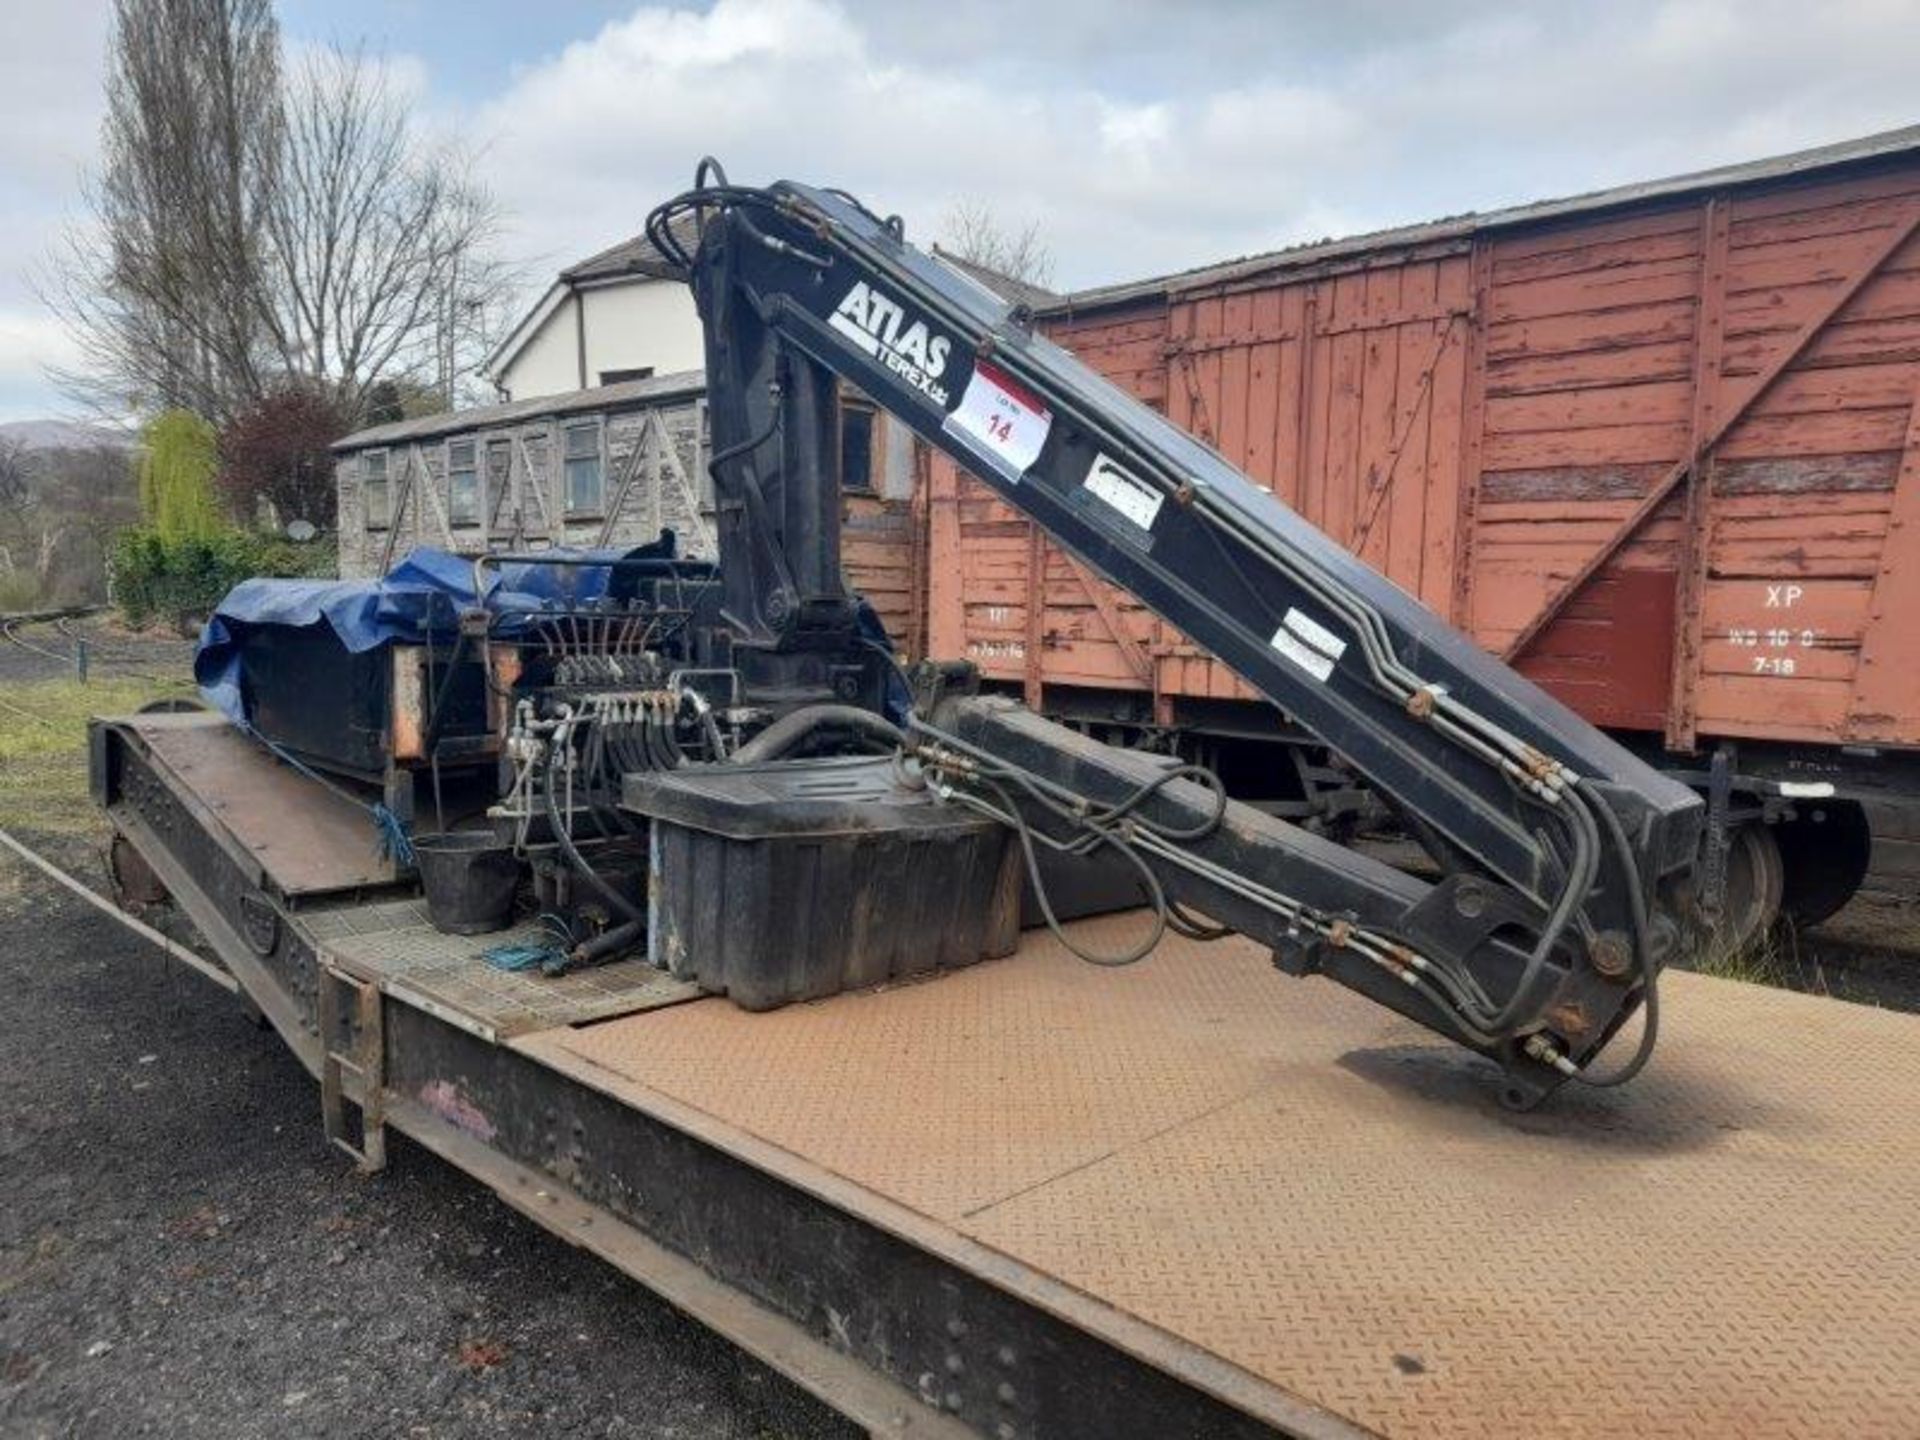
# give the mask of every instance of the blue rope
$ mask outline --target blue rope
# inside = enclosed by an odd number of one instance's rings
[[[352,794],[243,720],[235,720],[236,727],[258,742],[281,761],[337,796],[368,812],[375,826],[375,847],[380,857],[403,867],[415,865],[415,853],[404,822],[382,802],[369,803]]]

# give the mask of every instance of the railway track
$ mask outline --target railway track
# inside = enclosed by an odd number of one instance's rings
[[[57,610],[0,615],[0,656],[10,653],[20,657],[31,657],[27,664],[42,662],[59,667],[59,673],[75,673],[83,644],[91,667],[121,678],[135,679],[158,685],[167,682],[165,677],[148,668],[157,657],[154,643],[139,637],[89,634],[80,622],[104,612],[105,606],[87,606]],[[51,627],[52,635],[33,633],[41,627]]]
[[[54,613],[13,616],[0,619],[0,637],[23,651],[46,658],[64,666],[73,665],[76,651],[62,654],[27,639],[20,632],[29,625],[53,622],[63,636],[75,641],[76,649],[78,641],[67,627],[74,615],[70,613]],[[76,613],[94,613],[90,610]]]

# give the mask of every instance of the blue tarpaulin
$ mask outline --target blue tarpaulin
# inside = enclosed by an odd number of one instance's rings
[[[247,629],[269,626],[298,627],[327,624],[347,651],[357,654],[392,642],[419,643],[430,637],[452,639],[460,612],[476,605],[473,559],[422,546],[381,579],[358,580],[249,579],[228,593],[204,628],[194,662],[195,679],[208,703],[245,726],[240,640]],[[523,616],[591,601],[605,594],[610,570],[605,566],[547,566],[522,564],[489,569],[484,604],[496,617],[497,634],[511,635],[524,628]],[[613,561],[628,551],[554,551],[582,559]]]
[[[194,662],[195,679],[207,702],[247,729],[240,642],[247,630],[267,626],[302,627],[327,624],[348,652],[358,653],[391,643],[421,643],[430,637],[452,640],[460,612],[476,605],[474,559],[422,546],[382,578],[350,581],[254,579],[243,582],[228,593],[204,628]],[[607,564],[571,565],[509,564],[488,569],[484,606],[495,615],[495,634],[510,637],[523,631],[528,615],[589,603],[605,595],[611,571]],[[891,653],[884,626],[864,599],[859,609],[862,635]],[[904,682],[895,674],[888,682],[889,711],[902,721],[911,703]],[[555,550],[552,554],[608,563],[636,553],[631,550]]]

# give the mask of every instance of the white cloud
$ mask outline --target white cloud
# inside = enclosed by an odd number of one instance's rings
[[[1840,138],[1913,120],[1908,58],[1920,51],[1920,3],[1846,0],[1815,8],[1773,0],[1676,0],[1521,12],[1475,0],[1425,7],[1417,18],[1362,0],[1338,13],[1307,5],[1122,6],[1122,13],[966,0],[932,33],[905,26],[894,11],[826,0],[720,0],[704,13],[651,4],[524,71],[469,127],[488,139],[485,171],[516,215],[515,244],[550,268],[636,231],[650,204],[685,185],[700,154],[719,155],[736,180],[801,179],[853,189],[882,211],[900,211],[922,239],[959,196],[979,197],[1014,222],[1038,219],[1069,285],[1140,275],[1347,230],[1558,194]]]
[[[1920,0],[1616,0],[1538,0],[1522,8],[1506,0],[1186,0],[945,0],[936,8],[884,0],[642,0],[623,18],[548,55],[527,54],[491,103],[463,107],[449,57],[397,54],[383,61],[428,128],[466,139],[512,216],[511,246],[537,275],[638,231],[650,206],[688,184],[699,156],[717,154],[742,182],[787,177],[852,189],[925,240],[958,198],[979,198],[1015,225],[1036,219],[1056,256],[1056,280],[1071,286],[1137,277],[1308,239],[1746,159],[1919,120],[1910,70],[1920,47]],[[97,137],[106,0],[40,5],[0,0],[0,205],[0,377],[12,385],[43,362],[52,330],[5,319],[35,313],[24,271],[47,251]]]
[[[47,367],[69,367],[78,362],[79,353],[71,338],[51,314],[40,308],[0,308],[0,386],[15,387],[40,382]]]

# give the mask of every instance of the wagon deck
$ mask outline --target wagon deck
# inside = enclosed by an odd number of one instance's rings
[[[1093,970],[1036,935],[1015,956],[924,981],[754,1016],[635,965],[550,983],[504,980],[479,960],[480,945],[424,930],[405,886],[356,878],[339,888],[281,884],[223,816],[241,796],[290,778],[257,749],[196,769],[179,758],[209,743],[203,717],[140,717],[96,729],[95,780],[110,813],[301,1059],[377,1129],[342,1141],[373,1157],[382,1120],[470,1172],[518,1208],[637,1277],[874,1430],[890,1435],[1399,1435],[1771,1433],[1894,1437],[1920,1432],[1920,1377],[1910,1358],[1920,1319],[1920,1254],[1910,1241],[1920,1170],[1910,1095],[1920,1086],[1920,1021],[1903,1015],[1684,974],[1667,977],[1669,1029],[1653,1071],[1622,1092],[1563,1093],[1546,1113],[1508,1114],[1470,1060],[1333,986],[1283,979],[1249,943],[1170,943],[1131,971]],[[1084,923],[1096,943],[1142,922],[1118,915]],[[325,828],[304,831],[310,850],[345,846]]]

